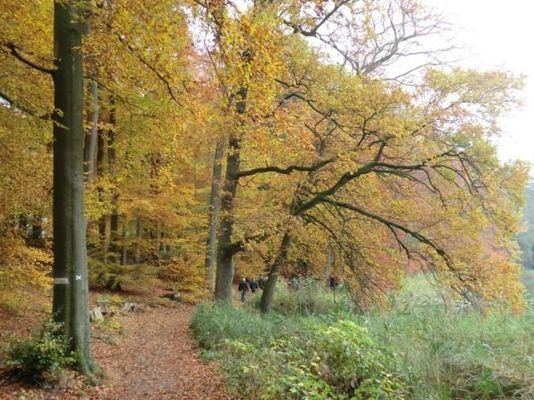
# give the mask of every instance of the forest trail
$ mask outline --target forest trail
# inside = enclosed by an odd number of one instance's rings
[[[127,314],[119,317],[119,321],[126,334],[118,337],[116,343],[110,343],[106,340],[97,336],[94,340],[94,356],[99,366],[105,371],[107,378],[102,386],[95,388],[101,399],[181,399],[186,400],[205,399],[216,400],[231,399],[225,392],[223,380],[216,372],[214,367],[201,361],[198,348],[190,333],[189,322],[194,307],[182,306],[178,308],[153,308],[144,312]]]
[[[71,399],[134,400],[139,399],[156,400],[224,400],[233,399],[225,391],[223,378],[217,373],[215,366],[207,364],[200,359],[200,352],[189,330],[189,321],[194,310],[192,306],[181,305],[173,308],[162,307],[148,308],[144,311],[124,314],[115,317],[120,327],[114,331],[97,329],[93,331],[92,345],[95,360],[106,376],[95,386],[84,386],[71,382],[67,382],[52,389],[24,389],[17,385],[0,385],[0,399]]]

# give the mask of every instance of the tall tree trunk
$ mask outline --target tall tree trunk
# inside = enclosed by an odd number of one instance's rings
[[[97,151],[96,174],[101,177],[107,169],[106,164],[108,160],[107,153],[107,131],[100,128],[98,131]],[[109,240],[110,236],[109,231],[109,215],[105,214],[100,217],[98,226],[100,247],[102,254],[102,260],[105,264],[108,262],[109,244]],[[103,187],[98,187],[98,197],[100,201],[104,201],[105,193]]]
[[[135,251],[134,260],[135,264],[139,264],[141,259],[141,249],[142,229],[142,222],[140,218],[136,218],[136,234]]]
[[[71,2],[54,1],[54,50],[57,69],[54,74],[55,108],[53,129],[54,143],[53,204],[54,257],[53,278],[54,276],[53,307],[54,319],[64,324],[64,330],[72,350],[77,352],[78,369],[83,373],[90,374],[96,369],[91,357],[88,303],[88,283],[85,222],[84,213],[83,148],[84,141],[83,120],[83,73],[81,48],[82,44],[82,34],[81,13]]]
[[[274,291],[279,274],[281,269],[287,260],[287,256],[289,248],[291,244],[292,238],[290,234],[286,232],[283,237],[280,246],[277,257],[272,265],[269,273],[268,280],[264,289],[262,295],[260,302],[260,309],[263,314],[269,312],[272,304],[272,300],[274,295]]]
[[[326,285],[330,284],[329,283],[329,278],[331,274],[334,259],[333,258],[333,251],[332,244],[329,242],[326,249],[326,260],[325,265],[323,271],[323,283]]]
[[[223,192],[221,200],[221,206],[222,216],[220,224],[220,231],[217,250],[217,269],[215,287],[215,299],[219,301],[224,301],[231,302],[232,294],[232,283],[234,274],[234,270],[232,261],[234,253],[232,249],[232,240],[234,224],[234,202],[236,194],[238,181],[238,176],[240,165],[240,140],[236,137],[231,137],[229,143],[229,148]]]
[[[95,80],[91,79],[89,80],[90,100],[90,108],[88,120],[89,120],[89,133],[87,137],[84,154],[84,163],[86,167],[87,180],[90,182],[94,180],[96,176],[96,167],[95,156],[97,151],[98,139],[99,102],[98,101],[98,84]]]
[[[120,196],[116,187],[112,191],[112,209],[110,217],[110,230],[109,243],[107,243],[107,252],[111,255],[110,260],[114,263],[119,263],[121,250],[118,244],[120,239],[119,228],[118,201]],[[115,99],[111,95],[110,100],[109,123],[110,127],[107,132],[107,149],[108,171],[112,180],[116,183],[116,133],[115,129],[116,123],[116,114]]]
[[[121,251],[120,248],[119,243],[121,236],[119,233],[119,216],[115,209],[114,209],[109,217],[110,221],[110,232],[108,252],[109,252],[109,258],[111,262],[116,263],[118,262],[118,258]],[[115,202],[117,201],[114,195],[112,201]]]
[[[224,153],[224,140],[218,139],[216,143],[212,174],[211,190],[209,202],[208,236],[207,238],[205,263],[207,282],[210,291],[214,291],[214,275],[216,266],[217,240],[217,230],[218,216],[220,208],[220,183],[222,176],[222,160]]]
[[[236,252],[232,240],[234,224],[234,206],[240,170],[240,158],[241,140],[238,135],[236,128],[229,138],[229,149],[227,158],[225,178],[223,186],[223,193],[221,199],[221,212],[222,216],[220,224],[220,230],[217,249],[217,269],[215,287],[215,300],[220,301],[231,302],[232,296],[232,283],[234,274],[233,261],[233,256]],[[235,110],[240,118],[245,114],[246,106],[247,88],[242,86],[236,94]],[[238,124],[242,124],[241,120]]]
[[[128,227],[129,223],[125,221],[122,226],[122,242],[121,253],[120,264],[123,265],[127,265],[128,263],[128,250],[127,246],[128,232]]]

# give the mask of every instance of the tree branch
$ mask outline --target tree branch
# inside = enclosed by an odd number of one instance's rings
[[[269,235],[266,233],[260,233],[262,234],[251,235],[247,235],[244,239],[236,241],[224,247],[224,252],[229,255],[234,255],[239,252],[245,250],[245,246],[246,242],[255,241],[261,241],[266,239]]]
[[[332,16],[334,14],[344,5],[350,2],[352,0],[342,0],[338,2],[340,3],[335,4],[332,10],[331,10],[312,28],[308,30],[303,29],[302,26],[293,23],[289,21],[283,21],[286,25],[292,28],[294,33],[299,33],[307,37],[315,37],[318,31]]]
[[[295,171],[304,172],[311,172],[316,171],[330,163],[336,159],[332,158],[330,159],[321,161],[311,166],[297,166],[295,165],[284,168],[277,167],[275,166],[261,167],[249,170],[241,171],[237,174],[238,178],[255,175],[256,174],[272,172],[282,174],[288,175]]]
[[[455,271],[454,263],[448,254],[437,244],[432,240],[423,235],[422,234],[381,216],[372,213],[366,210],[351,204],[337,201],[330,199],[324,199],[323,202],[356,212],[370,219],[377,221],[384,225],[389,229],[396,229],[407,234],[419,242],[428,246],[434,250],[445,262],[451,271]]]
[[[22,55],[18,47],[14,43],[9,41],[2,42],[2,45],[9,50],[9,54],[13,55],[17,59],[26,65],[34,69],[39,71],[53,76],[55,71],[54,69],[50,69],[42,66],[28,59]]]
[[[8,95],[0,89],[0,98],[5,100],[13,109],[21,111],[23,113],[40,119],[47,120],[51,119],[52,113],[41,114],[35,110],[25,106],[21,104],[15,99]]]

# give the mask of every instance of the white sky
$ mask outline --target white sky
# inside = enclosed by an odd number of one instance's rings
[[[502,120],[502,138],[497,142],[500,159],[504,161],[515,159],[526,160],[534,164],[534,45],[534,0],[425,0],[426,3],[434,7],[444,15],[457,27],[457,40],[469,47],[471,56],[466,60],[462,61],[462,65],[482,69],[500,68],[526,76],[526,86],[524,92],[525,104],[523,108],[513,112]],[[534,167],[530,174],[534,177]]]

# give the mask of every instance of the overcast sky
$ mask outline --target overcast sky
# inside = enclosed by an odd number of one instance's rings
[[[516,73],[525,75],[527,79],[524,92],[525,106],[509,115],[502,120],[503,136],[498,142],[499,155],[502,160],[521,159],[529,161],[534,165],[534,47],[531,43],[534,39],[534,0],[424,0],[448,17],[447,19],[459,27],[456,31],[458,40],[470,47],[470,57],[461,64],[479,69],[502,68]],[[534,167],[530,174],[534,176]]]

